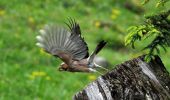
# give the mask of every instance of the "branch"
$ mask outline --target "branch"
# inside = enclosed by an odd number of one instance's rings
[[[168,72],[164,66],[160,58],[157,56],[153,57],[156,59],[153,59],[148,63],[144,61],[144,56],[141,56],[137,58],[129,61],[128,61],[116,66],[116,68],[102,76],[98,77],[99,78],[95,81],[91,83],[81,91],[76,94],[73,98],[73,100],[137,100],[135,99],[142,100],[169,100],[170,98],[170,76]]]

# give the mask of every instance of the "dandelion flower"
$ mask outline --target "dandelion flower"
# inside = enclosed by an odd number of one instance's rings
[[[90,75],[89,74],[88,79],[92,81],[96,79],[96,76],[94,75]]]
[[[35,21],[33,17],[29,17],[28,20],[29,23],[34,24],[35,22]]]
[[[117,18],[117,16],[113,14],[111,15],[111,19],[113,19],[113,20]]]
[[[112,11],[111,15],[111,19],[115,20],[120,14],[120,10],[113,8]]]
[[[6,15],[4,14],[6,13],[5,10],[1,9],[0,9],[0,16]]]
[[[101,25],[100,21],[96,21],[95,24],[96,27],[100,27]]]
[[[32,71],[32,76],[36,76],[34,77],[39,76],[46,76],[47,74],[45,72],[41,71],[34,71],[33,73]]]
[[[120,14],[120,10],[113,8],[112,10],[112,14],[119,15]]]

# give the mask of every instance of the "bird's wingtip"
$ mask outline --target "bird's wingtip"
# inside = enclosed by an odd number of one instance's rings
[[[37,37],[36,35],[36,39],[41,42],[43,41],[43,38],[42,37],[38,35]]]
[[[44,29],[40,29],[39,32],[41,35],[45,35],[46,33]]]
[[[44,45],[40,43],[36,43],[36,46],[43,48],[44,48]]]

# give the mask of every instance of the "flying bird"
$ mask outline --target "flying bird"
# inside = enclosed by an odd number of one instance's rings
[[[94,51],[93,51],[90,56],[88,52],[88,47],[86,42],[85,42],[83,37],[81,36],[81,32],[79,24],[75,21],[75,20],[71,19],[68,21],[70,22],[65,24],[68,26],[68,29],[66,28],[53,25],[46,25],[43,30],[42,28],[40,31],[40,34],[36,37],[37,41],[36,45],[44,49],[44,51],[56,57],[60,58],[60,59],[64,62],[60,64],[59,71],[79,72],[97,72],[96,68],[103,68],[104,70],[104,67],[97,65],[94,61],[95,56],[99,53],[99,52],[106,44],[106,42],[102,40],[103,41],[99,42]]]

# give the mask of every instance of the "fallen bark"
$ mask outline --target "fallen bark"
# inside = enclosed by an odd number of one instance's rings
[[[157,55],[154,60],[152,60],[148,63],[144,61],[144,56],[141,56],[137,58],[129,61],[128,61],[116,66],[114,69],[104,75],[100,76],[97,80],[91,83],[81,91],[74,95],[73,100],[170,100],[170,76],[168,72],[164,66],[161,60]]]

